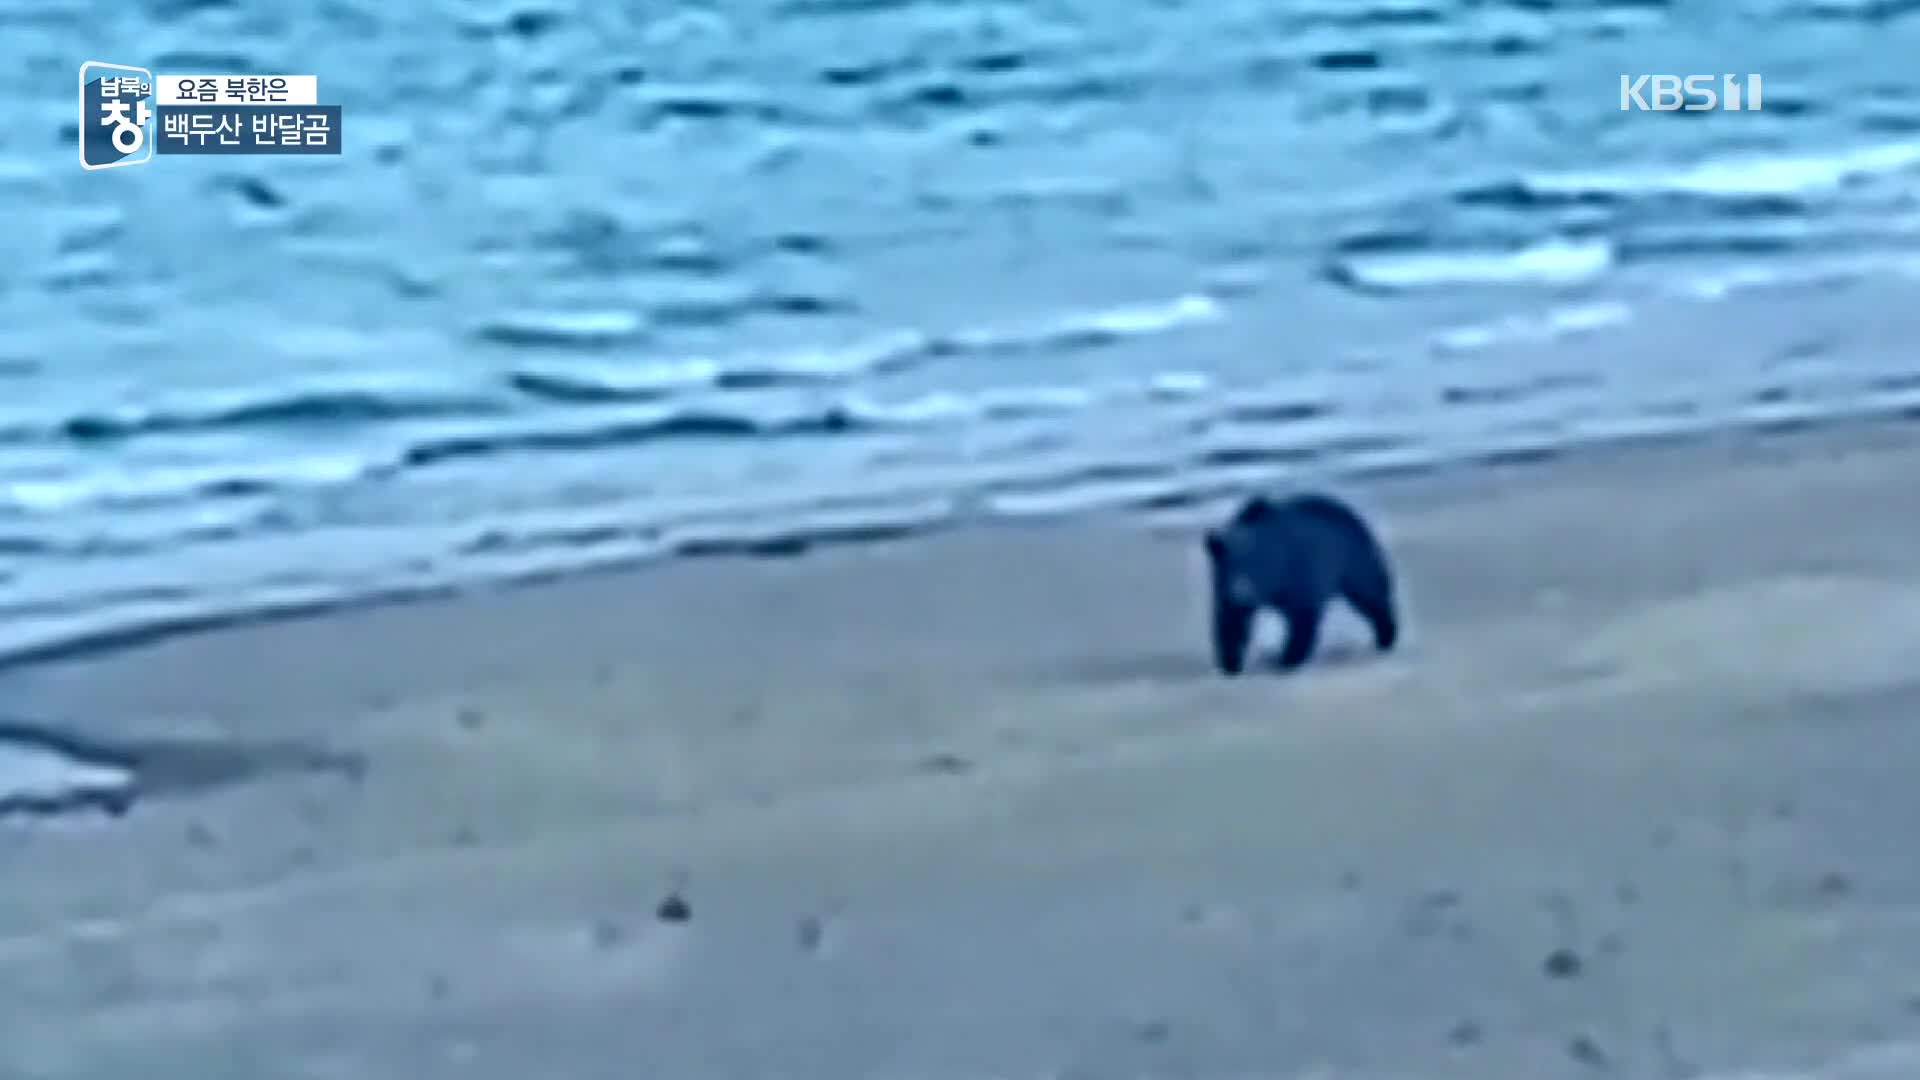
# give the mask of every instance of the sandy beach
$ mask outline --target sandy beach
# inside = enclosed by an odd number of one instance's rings
[[[712,559],[207,634],[0,675],[3,711],[148,755],[150,793],[127,815],[0,823],[0,1075],[8,1080],[687,1077],[927,1080],[1129,1077],[1910,1077],[1920,1074],[1920,784],[1920,430],[1868,421],[1794,434],[1724,436],[1341,485],[1379,524],[1405,579],[1408,635],[1402,651],[1373,655],[1356,619],[1336,615],[1322,659],[1298,675],[1219,679],[1206,667],[1201,557],[1191,522],[1108,518],[975,530],[786,559]],[[664,922],[655,909],[676,892],[691,918]]]

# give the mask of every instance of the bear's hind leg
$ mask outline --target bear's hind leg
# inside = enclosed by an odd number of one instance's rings
[[[1324,612],[1324,603],[1290,605],[1281,609],[1286,625],[1286,640],[1276,663],[1280,669],[1290,671],[1303,665],[1312,655],[1317,645],[1320,627]]]
[[[1349,588],[1343,590],[1344,597],[1370,626],[1377,649],[1383,652],[1390,651],[1395,647],[1399,634],[1398,622],[1391,597],[1378,591]]]

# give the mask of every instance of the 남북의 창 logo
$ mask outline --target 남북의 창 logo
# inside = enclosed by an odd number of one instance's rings
[[[93,170],[140,164],[149,161],[153,154],[153,73],[147,69],[91,61],[81,64],[79,75],[79,151],[82,168]]]
[[[79,151],[82,168],[92,170],[146,163],[155,155],[266,154],[340,154],[343,146],[340,105],[319,105],[315,75],[158,74],[143,68],[91,61],[81,64],[79,79]]]

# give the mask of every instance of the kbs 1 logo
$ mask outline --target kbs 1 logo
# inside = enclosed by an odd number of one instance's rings
[[[1761,111],[1763,85],[1761,75],[1751,74],[1744,77],[1735,74],[1682,76],[1669,74],[1632,76],[1624,74],[1620,76],[1620,111]]]
[[[158,75],[147,69],[91,61],[81,65],[79,76],[79,153],[83,169],[97,170],[145,163],[157,154],[338,154],[342,153],[341,106],[318,104],[316,75]]]

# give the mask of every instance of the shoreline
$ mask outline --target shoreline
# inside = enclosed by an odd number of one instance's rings
[[[1020,515],[972,516],[959,512],[906,522],[879,521],[684,541],[678,546],[647,555],[628,555],[528,571],[243,606],[190,611],[58,635],[0,649],[0,672],[90,659],[155,645],[178,637],[233,631],[280,622],[325,618],[398,605],[430,604],[546,586],[557,582],[649,572],[691,561],[730,560],[764,561],[804,558],[837,549],[912,542],[957,531],[1061,527],[1079,522],[1138,521],[1151,528],[1158,519],[1198,516],[1261,486],[1256,482],[1219,481],[1095,507]],[[1432,485],[1438,490],[1472,482],[1483,475],[1580,463],[1603,464],[1616,456],[1733,443],[1792,450],[1794,440],[1897,438],[1911,425],[1920,425],[1920,404],[1901,404],[1781,419],[1717,422],[1710,426],[1614,436],[1571,443],[1520,445],[1440,460],[1303,470],[1277,489],[1333,485],[1362,492]]]
[[[1380,656],[1342,615],[1303,674],[1217,678],[1206,657],[1199,555],[1186,522],[1110,514],[1020,528],[984,527],[794,559],[704,560],[168,639],[145,648],[0,671],[8,709],[93,747],[183,746],[226,771],[142,800],[121,820],[72,814],[43,828],[0,826],[0,979],[20,990],[0,1026],[10,1065],[44,1080],[104,1080],[129,1068],[237,1080],[267,1071],[477,1078],[715,1075],[810,1080],[1098,1075],[1558,1080],[1595,1074],[1718,1077],[1803,1063],[1818,1080],[1904,1077],[1920,1063],[1920,880],[1898,822],[1920,819],[1907,764],[1920,750],[1919,504],[1920,426],[1891,423],[1683,441],[1520,466],[1379,479],[1351,489],[1401,567],[1409,615],[1405,646]],[[656,916],[668,896],[691,905],[684,923]],[[364,770],[303,768],[349,752]]]

